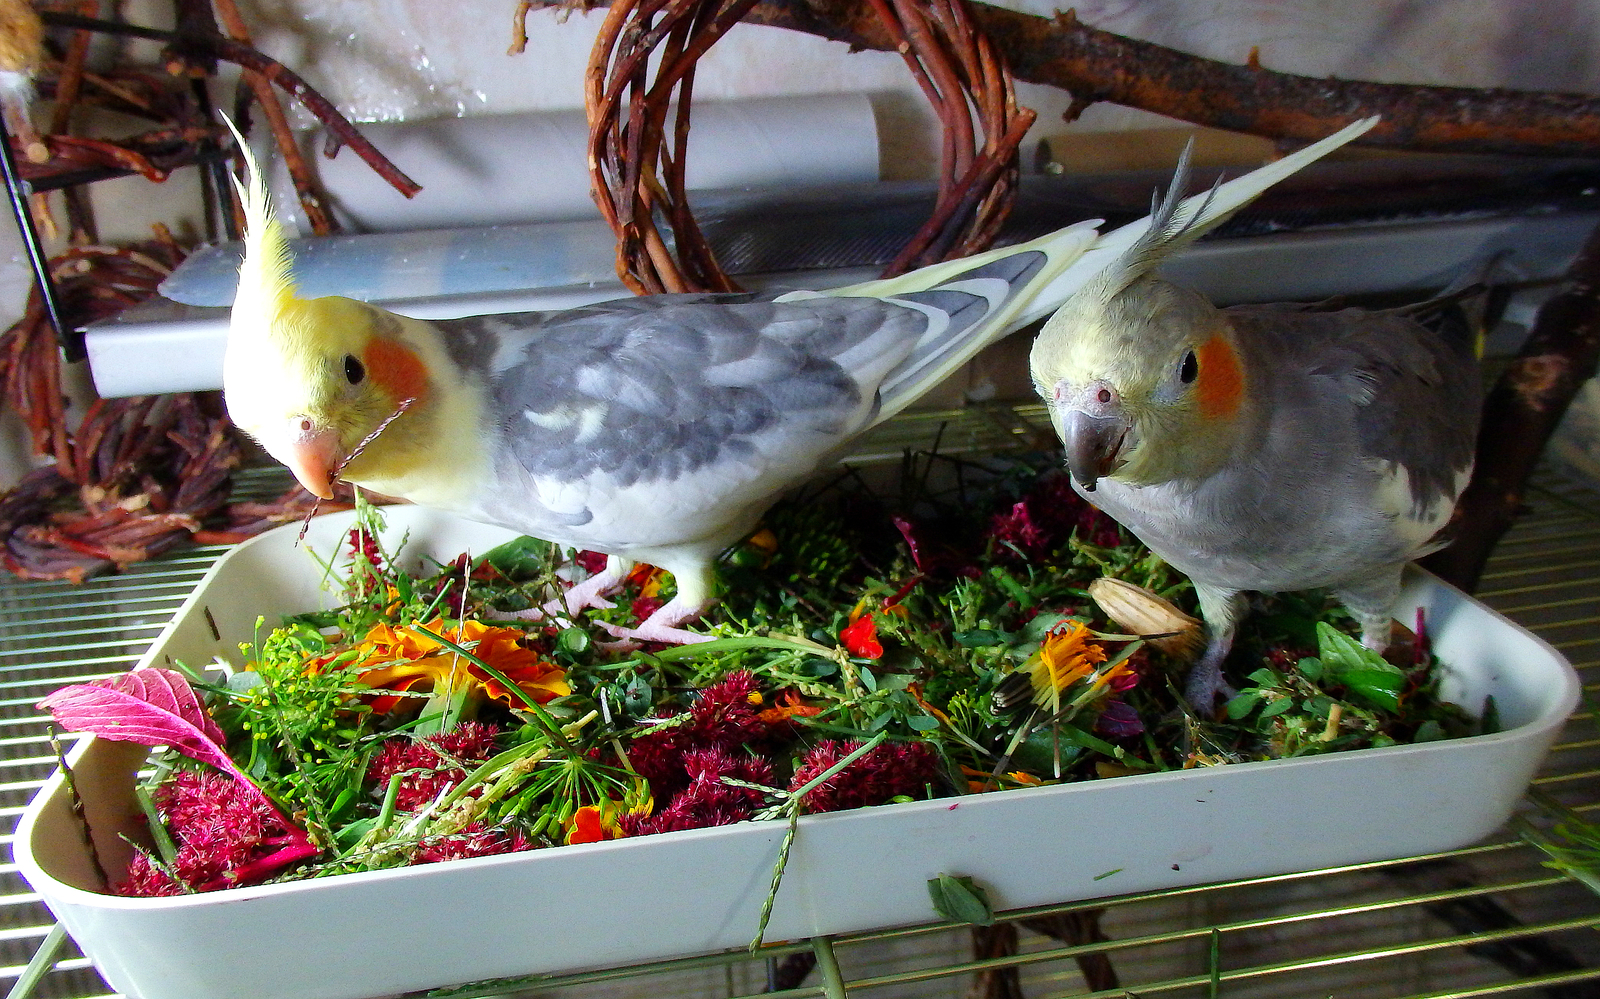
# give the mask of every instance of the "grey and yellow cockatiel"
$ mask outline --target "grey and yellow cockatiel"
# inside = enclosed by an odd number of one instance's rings
[[[1127,528],[1194,583],[1209,634],[1207,649],[1190,673],[1187,694],[1194,706],[1208,712],[1227,687],[1221,672],[1250,591],[1277,592],[1330,587],[1360,622],[1365,646],[1385,649],[1404,562],[1434,549],[1472,470],[1481,383],[1468,330],[1433,330],[1405,312],[1319,311],[1295,304],[1216,308],[1203,297],[1154,276],[1157,265],[1199,235],[1196,219],[1228,208],[1181,200],[1183,168],[1141,237],[1069,299],[1043,328],[1031,351],[1033,384],[1047,404],[1077,491]]]
[[[629,635],[666,642],[695,639],[678,626],[698,615],[712,599],[714,559],[749,531],[770,504],[862,432],[904,408],[986,345],[1055,309],[1144,230],[1139,223],[1100,237],[1093,222],[1075,225],[1034,241],[850,287],[779,295],[663,295],[560,311],[424,322],[344,298],[301,299],[295,294],[284,239],[254,164],[245,188],[247,238],[225,359],[224,392],[230,416],[316,494],[328,496],[335,475],[375,491],[610,557],[606,570],[573,588],[552,612],[600,605],[638,559],[673,573],[677,596]],[[1229,211],[1372,126],[1367,121],[1218,188],[1202,200]]]

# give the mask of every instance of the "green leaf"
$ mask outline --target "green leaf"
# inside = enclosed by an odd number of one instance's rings
[[[1318,622],[1319,652],[1322,664],[1330,678],[1344,686],[1352,698],[1369,706],[1390,711],[1399,709],[1399,695],[1405,684],[1405,673],[1386,661],[1379,655],[1325,622]]]
[[[1226,714],[1229,719],[1236,720],[1243,718],[1251,712],[1260,701],[1260,694],[1253,690],[1247,690],[1230,699],[1226,704]]]
[[[984,891],[971,877],[942,874],[926,882],[934,909],[939,915],[948,920],[982,926],[992,925],[995,921],[993,907],[989,902]]]
[[[1071,620],[1071,616],[1060,613],[1041,613],[1023,625],[1020,635],[1020,641],[1024,644],[1036,644],[1042,642],[1049,632],[1064,621]]]
[[[1396,712],[1400,707],[1399,696],[1405,684],[1405,675],[1397,670],[1389,671],[1370,669],[1353,669],[1341,673],[1338,678],[1352,698],[1373,707]]]
[[[907,674],[891,673],[875,678],[875,691],[906,691],[915,681],[915,677]]]
[[[800,665],[797,671],[802,675],[819,679],[831,676],[838,672],[838,665],[834,660],[819,656],[807,657]]]
[[[978,648],[994,646],[1008,643],[1012,636],[1007,633],[993,629],[981,628],[968,631],[956,632],[952,636],[959,645],[968,648]]]
[[[478,560],[479,565],[488,564],[509,578],[526,578],[539,575],[548,563],[551,546],[549,542],[536,538],[524,536],[505,543],[492,549]]]
[[[1284,713],[1291,709],[1295,703],[1291,697],[1278,697],[1267,703],[1261,712],[1260,719],[1265,720]]]
[[[906,723],[908,727],[915,731],[922,732],[928,732],[936,730],[940,727],[941,723],[937,718],[925,714],[907,718]]]
[[[643,717],[649,714],[654,702],[654,692],[650,684],[641,676],[633,675],[620,689],[620,701],[622,709],[632,717]]]
[[[862,685],[868,692],[876,692],[878,688],[877,679],[869,668],[863,666],[859,666],[857,671]]]
[[[1443,726],[1436,720],[1427,720],[1419,726],[1413,738],[1413,743],[1419,743],[1444,740],[1449,737]]]
[[[1035,599],[1021,583],[1005,569],[1000,567],[992,567],[990,571],[990,576],[1010,599],[1015,600],[1019,606],[1028,607],[1036,603]]]

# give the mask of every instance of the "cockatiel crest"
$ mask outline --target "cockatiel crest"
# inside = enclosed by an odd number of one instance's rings
[[[772,501],[837,456],[857,435],[905,408],[995,340],[1052,311],[1139,237],[1138,224],[1101,236],[1094,222],[1079,223],[1032,241],[849,287],[777,295],[663,295],[601,303],[563,312],[481,316],[424,322],[340,297],[303,300],[295,294],[282,232],[273,218],[259,169],[251,162],[249,183],[241,187],[249,229],[229,337],[223,389],[230,414],[313,493],[328,495],[335,478],[575,548],[606,552],[608,567],[544,607],[549,615],[601,605],[637,559],[668,570],[679,585],[675,598],[624,637],[683,642],[698,637],[678,627],[711,603],[715,558],[751,530]],[[1218,188],[1207,199],[1234,208],[1371,126],[1366,122]]]
[[[1181,167],[1145,231],[1047,321],[1033,347],[1030,372],[1061,439],[1075,488],[1194,581],[1212,641],[1191,675],[1189,698],[1204,711],[1226,687],[1220,672],[1248,594],[1331,587],[1362,624],[1364,643],[1379,651],[1387,645],[1391,610],[1405,562],[1432,549],[1472,471],[1479,385],[1472,340],[1465,328],[1429,327],[1408,311],[1321,310],[1296,304],[1217,309],[1201,295],[1160,279],[1154,269],[1228,211],[1181,199],[1186,171]]]
[[[224,391],[231,418],[292,470],[307,489],[322,498],[332,497],[333,471],[346,472],[380,492],[438,506],[453,503],[481,470],[482,443],[477,434],[485,401],[460,377],[425,324],[351,299],[332,296],[308,300],[297,297],[283,228],[274,216],[262,173],[236,129],[234,133],[249,166],[247,183],[234,182],[245,211],[245,245],[224,363]],[[342,463],[380,425],[385,429],[385,446]],[[397,416],[415,410],[403,424]]]

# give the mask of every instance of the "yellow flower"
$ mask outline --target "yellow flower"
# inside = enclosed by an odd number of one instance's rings
[[[1023,667],[1029,674],[1034,693],[1033,702],[1040,706],[1048,706],[1053,713],[1060,711],[1061,693],[1073,684],[1094,673],[1097,666],[1106,661],[1106,653],[1102,646],[1089,641],[1091,632],[1085,624],[1071,619],[1056,626],[1046,637],[1040,648]],[[1106,683],[1114,676],[1127,671],[1119,663],[1117,668],[1096,679],[1097,687]]]

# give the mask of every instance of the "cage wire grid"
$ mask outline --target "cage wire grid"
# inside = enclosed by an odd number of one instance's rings
[[[756,958],[739,951],[600,971],[462,986],[448,995],[628,999],[632,997],[857,996],[884,999],[967,996],[977,975],[1004,976],[1008,996],[1171,997],[1394,999],[1444,999],[1504,995],[1600,999],[1600,897],[1542,863],[1544,856],[1508,828],[1482,842],[1436,855],[1004,912],[1001,934],[1017,933],[1014,955],[976,959],[971,928],[940,924],[855,934],[766,948]],[[0,580],[0,828],[8,848],[22,809],[56,766],[56,751],[37,701],[58,687],[131,668],[224,548],[187,549],[81,585]],[[1544,638],[1570,659],[1584,681],[1585,697],[1536,779],[1536,785],[1591,819],[1600,808],[1600,733],[1591,703],[1600,685],[1600,485],[1547,462],[1529,491],[1527,511],[1495,551],[1477,597]],[[26,996],[95,999],[114,995],[70,940],[53,936],[50,914],[9,861],[0,868],[0,982],[14,999]],[[942,455],[978,454],[1033,444],[1049,427],[1041,406],[987,406],[903,415],[863,442],[852,462],[895,460],[937,438]],[[261,470],[240,475],[240,498],[275,496],[287,483],[281,472]],[[798,988],[769,993],[769,974],[786,959],[817,962]],[[1037,930],[1050,920],[1094,929],[1071,944]],[[1074,838],[1103,832],[1064,829],[1039,848],[1070,849]]]

